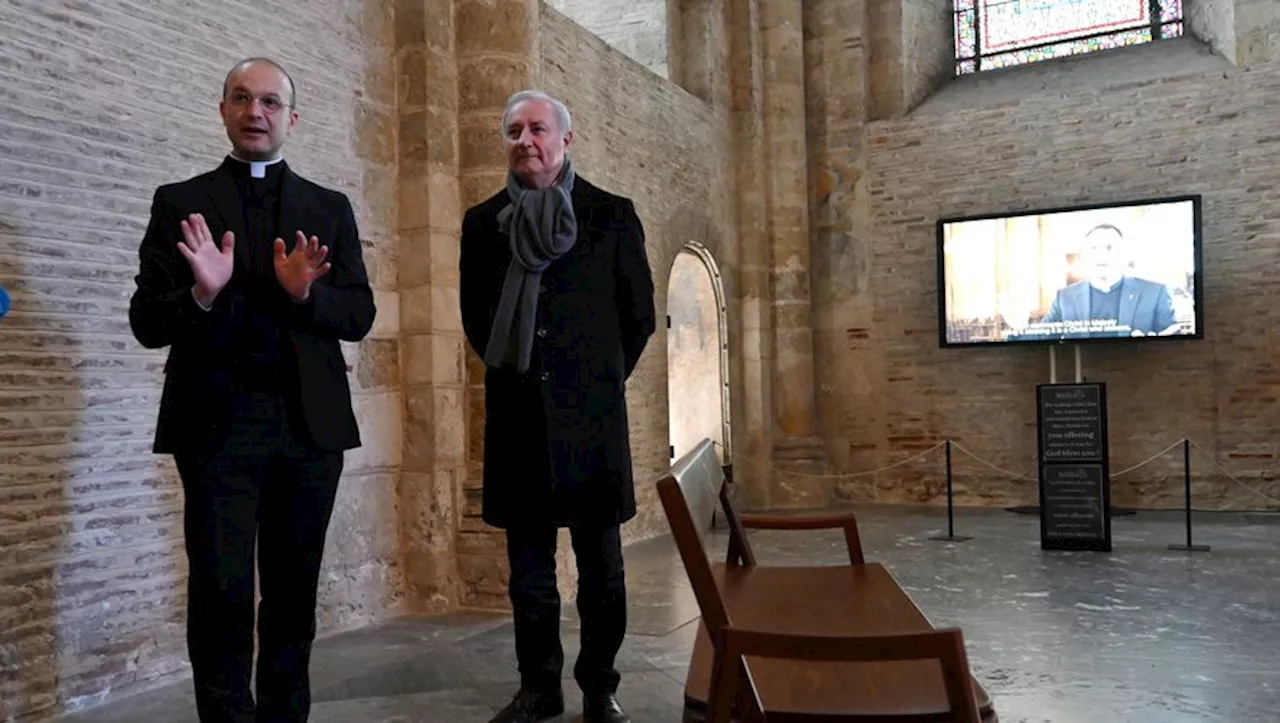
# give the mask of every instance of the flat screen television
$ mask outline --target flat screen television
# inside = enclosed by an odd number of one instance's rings
[[[1203,338],[1201,196],[1192,195],[976,216],[943,218],[937,221],[939,334],[941,347],[1133,341]]]

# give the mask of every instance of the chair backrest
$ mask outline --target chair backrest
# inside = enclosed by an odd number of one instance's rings
[[[952,723],[981,723],[981,714],[961,629],[952,627],[913,633],[897,633],[852,637],[823,637],[752,631],[735,632],[726,640],[725,653],[728,663],[722,671],[717,686],[726,689],[718,692],[725,700],[735,700],[758,712],[762,709],[759,693],[745,657],[834,662],[876,662],[936,660],[940,663]],[[862,720],[866,718],[833,711],[820,715],[822,720],[831,722]],[[903,720],[913,720],[911,714],[903,714]]]
[[[712,441],[705,438],[672,465],[670,473],[680,487],[691,518],[699,534],[700,539],[703,543],[712,531],[714,514],[720,502],[720,493],[725,483],[725,478]]]
[[[715,632],[728,623],[727,612],[711,569],[706,543],[711,530],[715,509],[723,500],[725,479],[711,440],[705,439],[676,462],[657,484],[658,494],[672,530],[672,534],[701,610],[704,622],[709,631]]]

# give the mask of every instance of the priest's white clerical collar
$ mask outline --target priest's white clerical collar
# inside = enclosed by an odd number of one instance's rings
[[[237,156],[233,153],[229,153],[230,157],[239,162],[247,164],[250,169],[250,175],[254,178],[265,178],[267,167],[283,160],[282,156],[278,156],[272,160],[262,161],[248,161]]]

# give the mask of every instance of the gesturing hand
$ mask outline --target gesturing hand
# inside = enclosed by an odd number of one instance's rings
[[[286,257],[284,240],[276,238],[274,242],[274,266],[277,280],[294,301],[300,303],[307,300],[312,282],[329,271],[331,264],[325,260],[328,252],[327,246],[320,245],[317,237],[312,236],[309,241],[301,231],[296,231],[297,240],[293,249]]]
[[[178,249],[187,260],[192,270],[195,282],[195,295],[202,305],[209,306],[229,281],[232,275],[234,266],[234,234],[228,230],[222,237],[221,248],[214,241],[203,215],[198,213],[181,220],[180,224],[184,240],[178,244]]]

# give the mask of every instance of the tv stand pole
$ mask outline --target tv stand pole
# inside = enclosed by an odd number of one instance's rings
[[[1057,346],[1052,344],[1049,348],[1049,357],[1050,383],[1054,384],[1058,383],[1057,364]],[[1075,383],[1082,383],[1083,379],[1081,350],[1079,345],[1073,345],[1074,359],[1074,379]]]

